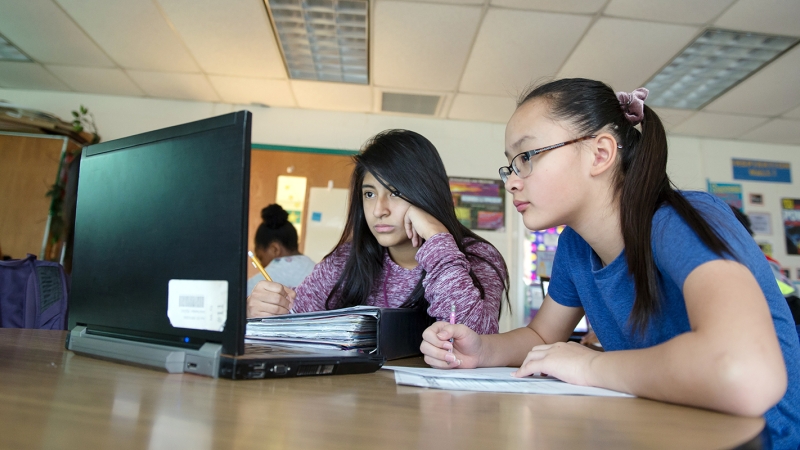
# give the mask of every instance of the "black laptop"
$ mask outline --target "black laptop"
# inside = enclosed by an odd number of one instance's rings
[[[585,316],[583,316],[573,331],[569,339],[571,341],[580,342],[583,337],[587,334],[589,330],[588,326],[588,322]],[[547,295],[550,281],[550,277],[544,276],[540,276],[540,285],[542,293],[543,298]]]
[[[245,344],[248,216],[252,113],[242,111],[85,147],[82,154],[77,199],[67,348],[77,353],[161,369],[173,373],[187,372],[216,377],[241,379],[376,372],[385,359],[359,351],[329,351],[269,344]]]

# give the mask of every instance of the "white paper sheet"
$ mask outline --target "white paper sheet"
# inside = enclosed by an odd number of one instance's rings
[[[173,279],[168,282],[168,304],[167,315],[173,327],[202,330],[223,331],[227,319],[228,299],[228,282],[212,280],[179,280]]]
[[[578,395],[620,397],[635,397],[628,394],[601,388],[573,385],[551,377],[537,377],[515,378],[510,375],[515,369],[507,367],[493,367],[489,368],[445,370],[430,368],[422,368],[391,366],[384,366],[382,369],[393,370],[395,374],[395,380],[397,384],[440,389],[489,392],[542,394],[561,395]]]

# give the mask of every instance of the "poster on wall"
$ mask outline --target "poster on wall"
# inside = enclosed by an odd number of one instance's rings
[[[474,230],[484,230],[503,231],[505,227],[504,213],[505,209],[505,191],[503,183],[499,180],[485,179],[457,178],[450,177],[449,182],[454,204],[456,215],[459,221],[467,227]]]
[[[792,255],[800,255],[800,199],[792,199],[784,198],[781,200],[782,208],[782,215],[784,227],[787,254]]]
[[[759,247],[765,255],[772,257],[773,257],[773,247],[771,242],[767,241],[758,241],[757,243]]]
[[[766,212],[752,212],[746,215],[751,223],[751,229],[754,233],[762,235],[772,235],[771,224],[771,220],[770,213]]]
[[[306,233],[303,253],[314,261],[319,262],[332,251],[338,242],[345,227],[347,217],[349,189],[339,188],[333,188],[309,187],[308,212],[305,222]]]
[[[302,236],[302,218],[305,202],[307,181],[307,177],[287,176],[282,175],[277,177],[276,203],[282,206],[288,212],[289,216],[288,221],[294,225],[297,230],[298,236]]]
[[[741,159],[732,159],[733,179],[770,182],[791,183],[791,170],[790,163],[786,162],[765,161]]]
[[[741,184],[721,183],[713,183],[707,180],[708,192],[722,200],[729,205],[734,207],[741,211],[743,210],[742,192],[742,188]]]

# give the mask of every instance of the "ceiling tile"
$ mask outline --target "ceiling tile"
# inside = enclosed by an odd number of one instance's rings
[[[800,3],[796,0],[739,0],[730,8],[715,22],[716,26],[721,28],[777,34],[800,36],[800,28],[798,24],[800,17]]]
[[[460,91],[472,93],[517,96],[530,84],[538,79],[555,75],[587,28],[591,19],[587,16],[511,10],[491,8],[487,13],[482,23],[460,85]]]
[[[558,77],[581,77],[600,80],[608,84],[617,91],[629,91],[640,87],[682,50],[698,34],[699,28],[687,26],[607,18],[600,18],[589,30],[559,73]]]
[[[608,0],[491,0],[490,5],[516,9],[521,9],[545,11],[592,14],[598,12]]]
[[[69,91],[69,88],[39,64],[27,62],[14,62],[0,61],[0,87],[15,89],[46,90],[58,90]]]
[[[506,123],[514,112],[516,108],[516,101],[510,97],[502,97],[481,95],[463,94],[457,94],[454,99],[447,118],[465,120]]]
[[[710,113],[701,111],[695,114],[672,130],[675,134],[679,134],[728,139],[735,139],[766,122],[768,118],[724,114]]]
[[[132,82],[130,78],[120,69],[98,68],[65,66],[47,65],[47,69],[71,88],[78,92],[109,95],[136,96],[141,96],[145,93]]]
[[[134,82],[142,88],[148,96],[166,98],[186,100],[208,101],[212,102],[221,100],[207,79],[205,75],[199,74],[170,73],[160,72],[138,71],[130,70],[127,72]]]
[[[113,67],[114,64],[102,51],[75,23],[65,12],[50,0],[28,0],[24,1],[0,0],[0,32],[24,52],[40,63],[82,65],[100,67]]]
[[[345,111],[368,112],[372,110],[372,88],[368,86],[343,83],[332,83],[312,81],[292,80],[291,84],[298,106],[302,108]]]
[[[664,127],[667,131],[671,131],[676,127],[687,119],[697,111],[682,109],[660,108],[655,108],[654,110],[658,115],[661,120]]]
[[[64,9],[108,55],[122,67],[128,69],[185,72],[200,72],[188,51],[152,0],[56,0]]]
[[[759,142],[764,142],[786,144],[800,144],[800,120],[774,119],[763,125],[748,132],[739,138],[743,140],[749,140]]]
[[[263,1],[232,1],[220,2],[216,0],[158,0],[164,11],[198,63],[206,73],[212,74],[283,79],[287,78],[282,57]]]
[[[791,50],[727,92],[704,108],[707,111],[726,112],[745,114],[777,116],[800,105],[800,49],[800,45]]]
[[[736,0],[705,0],[701,1],[691,0],[611,0],[604,11],[604,15],[661,22],[666,22],[688,24],[705,24],[720,15],[729,6]]]
[[[797,108],[792,110],[783,115],[784,117],[789,118],[800,119],[800,107]]]
[[[481,13],[481,7],[417,3],[376,0],[375,5],[373,31],[374,36],[372,81],[374,85],[399,88],[438,90],[454,90],[460,78],[469,53],[470,47],[476,33]]]
[[[218,76],[212,75],[208,77],[224,102],[248,105],[252,103],[284,107],[297,107],[288,80],[255,79],[251,78]]]

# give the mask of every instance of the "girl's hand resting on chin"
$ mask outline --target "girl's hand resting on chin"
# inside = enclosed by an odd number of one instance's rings
[[[434,217],[421,209],[413,205],[408,208],[404,217],[404,225],[407,236],[412,240],[413,247],[418,247],[422,245],[422,241],[428,239],[436,234],[443,233],[449,233],[448,229]]]

